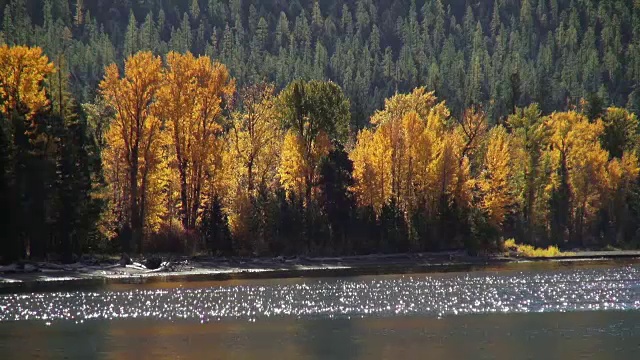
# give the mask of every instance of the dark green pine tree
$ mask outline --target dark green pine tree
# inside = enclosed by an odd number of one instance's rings
[[[129,14],[129,21],[126,30],[123,46],[123,57],[126,58],[136,53],[140,49],[139,44],[139,33],[136,18],[132,9]]]
[[[320,176],[319,183],[320,197],[318,201],[320,205],[321,210],[326,217],[329,229],[328,243],[324,243],[324,247],[332,249],[336,253],[343,253],[348,249],[349,245],[347,241],[351,224],[351,219],[355,206],[355,201],[353,195],[349,189],[354,183],[352,176],[353,168],[353,164],[342,146],[336,142],[334,149],[322,162],[320,166]]]
[[[234,249],[230,233],[227,216],[224,211],[219,197],[215,196],[205,210],[200,228],[200,233],[202,234],[204,244],[211,254],[231,255],[233,253]]]
[[[11,125],[0,112],[0,201],[3,205],[0,211],[0,263],[7,263],[18,259],[23,256],[19,242],[19,235],[17,231],[19,209],[16,199],[14,157],[12,142]]]

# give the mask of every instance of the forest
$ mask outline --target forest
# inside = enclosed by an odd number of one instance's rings
[[[393,0],[262,1],[238,0],[70,0],[0,0],[0,204],[0,260],[55,258],[66,262],[83,253],[163,252],[253,256],[366,254],[466,249],[471,252],[498,250],[506,238],[537,246],[557,245],[562,248],[640,247],[640,129],[637,117],[640,101],[640,1],[550,0]]]

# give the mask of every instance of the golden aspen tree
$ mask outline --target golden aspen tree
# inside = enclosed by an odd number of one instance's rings
[[[55,71],[54,64],[50,62],[47,56],[42,53],[42,49],[38,47],[14,46],[1,45],[0,50],[0,98],[2,105],[1,111],[11,120],[15,111],[21,111],[29,118],[42,109],[48,106],[49,102],[43,84],[46,77]]]
[[[355,147],[350,157],[354,163],[354,178],[355,182],[354,191],[362,205],[371,206],[379,213],[384,205],[392,199],[400,199],[399,194],[394,192],[394,185],[399,177],[395,175],[399,168],[399,164],[393,165],[393,155],[400,153],[400,145],[397,141],[397,137],[402,130],[401,124],[394,124],[394,122],[386,122],[381,124],[372,132],[365,130],[360,133]]]
[[[437,100],[433,92],[426,92],[425,88],[416,88],[410,93],[396,95],[386,100],[384,109],[375,113],[372,117],[371,122],[379,127],[386,135],[390,144],[391,161],[389,165],[391,186],[390,194],[398,205],[404,208],[408,206],[407,196],[415,199],[413,179],[419,176],[414,169],[414,162],[418,160],[416,155],[421,154],[422,149],[416,149],[423,144],[413,144],[413,142],[424,137],[424,126],[432,108],[436,106]]]
[[[221,179],[222,156],[224,143],[219,122],[222,114],[224,102],[230,100],[236,89],[235,80],[231,78],[228,70],[225,65],[217,62],[212,62],[208,56],[202,56],[197,59],[196,68],[197,99],[195,117],[197,125],[193,137],[193,144],[200,144],[193,149],[192,158],[192,169],[191,192],[192,202],[191,227],[195,226],[196,217],[204,196],[211,198],[216,195],[210,191],[203,195],[207,182],[211,183],[211,187],[219,186]]]
[[[149,136],[145,137],[142,143],[143,153],[140,164],[140,172],[141,176],[140,183],[140,216],[143,222],[144,228],[147,232],[157,232],[166,214],[169,210],[166,206],[165,200],[166,190],[166,184],[169,180],[171,175],[168,168],[168,151],[169,137],[167,133],[162,130],[162,124],[160,120],[154,117],[147,122],[148,126],[147,131]]]
[[[637,155],[633,152],[624,152],[620,159],[614,159],[607,164],[607,168],[608,180],[607,184],[609,188],[609,194],[613,195],[617,192],[624,194],[630,193],[632,187],[637,179],[640,172],[640,168]]]
[[[305,195],[306,179],[308,171],[307,166],[307,162],[305,158],[305,152],[304,145],[299,136],[294,131],[288,131],[285,136],[282,147],[280,164],[278,170],[279,177],[284,189],[300,197]]]
[[[106,67],[104,78],[100,84],[100,91],[107,104],[115,109],[115,120],[111,123],[107,138],[107,145],[117,159],[103,164],[108,171],[115,166],[123,166],[127,179],[116,178],[120,180],[125,180],[128,184],[119,187],[127,191],[123,198],[127,206],[125,219],[131,231],[131,243],[126,247],[136,246],[138,251],[142,251],[142,240],[145,221],[145,208],[148,194],[146,190],[158,163],[156,151],[160,140],[161,122],[151,113],[156,94],[162,83],[162,63],[159,57],[155,57],[149,52],[140,52],[126,59],[124,74],[122,77],[116,64]]]
[[[277,111],[274,85],[258,84],[247,87],[240,92],[239,101],[240,110],[233,114],[231,127],[227,135],[227,143],[223,163],[226,193],[225,202],[228,209],[231,229],[237,239],[256,243],[255,234],[251,233],[250,224],[255,221],[255,215],[254,201],[261,189],[273,191],[277,184],[278,165],[281,159],[281,152],[284,134],[281,128],[280,119]],[[298,158],[289,163],[300,163]],[[290,169],[293,173],[297,173],[297,169]]]
[[[357,135],[355,146],[349,154],[349,158],[353,163],[353,173],[354,183],[350,190],[355,194],[357,202],[361,206],[373,206],[374,202],[374,192],[377,188],[374,183],[373,179],[375,175],[372,168],[369,149],[372,143],[373,133],[367,129],[362,129]]]
[[[602,122],[598,121],[591,123],[585,116],[573,111],[553,114],[548,119],[549,125],[553,131],[551,138],[552,152],[557,171],[554,179],[555,189],[561,189],[564,184],[568,185],[571,222],[570,232],[574,240],[583,241],[584,229],[587,223],[592,220],[601,205],[602,197],[606,188],[607,176],[606,169],[609,155],[600,145],[599,139],[604,129]]]
[[[284,189],[300,198],[306,198],[314,194],[313,189],[309,190],[309,181],[315,182],[316,175],[316,168],[322,158],[331,152],[331,142],[328,135],[321,131],[316,137],[308,150],[307,145],[294,131],[289,131],[286,135],[282,147],[280,164],[278,170],[280,181]]]
[[[417,186],[418,173],[422,170],[420,166],[425,164],[421,159],[430,157],[430,148],[425,135],[425,122],[414,110],[405,115],[402,120],[402,138],[404,142],[403,146],[404,150],[402,153],[403,157],[400,162],[401,166],[402,179],[400,181],[404,184],[400,186],[401,192],[400,196],[403,200],[405,208],[411,211],[417,207],[418,203],[418,194],[416,194]]]
[[[167,70],[164,77],[164,83],[159,91],[156,109],[158,114],[168,125],[175,151],[177,169],[180,176],[180,192],[182,221],[185,229],[194,229],[202,202],[202,194],[214,156],[220,156],[221,149],[215,147],[215,139],[221,135],[222,129],[218,122],[222,111],[223,100],[235,91],[235,84],[224,65],[212,62],[210,58],[205,56],[196,58],[190,53],[182,55],[171,51],[167,57]]]
[[[117,131],[111,131],[107,130],[103,139],[105,144],[101,154],[105,181],[107,185],[104,197],[107,203],[106,207],[102,214],[101,221],[101,231],[109,238],[114,238],[117,234],[113,232],[121,224],[129,223],[128,211],[130,210],[129,199],[130,193],[128,189],[130,185],[127,158],[125,152],[125,147],[124,140]]]
[[[501,227],[510,206],[514,203],[513,190],[510,178],[512,174],[511,167],[511,140],[504,127],[498,126],[490,130],[486,153],[484,157],[483,168],[478,182],[478,186],[481,195],[482,207],[488,215],[489,223],[493,226],[497,228]]]
[[[422,127],[424,122],[428,117],[432,109],[438,103],[433,91],[428,93],[424,87],[414,89],[410,94],[398,94],[386,100],[384,109],[377,112],[371,117],[371,123],[375,125],[385,133],[390,143],[391,159],[389,166],[390,173],[389,178],[391,182],[391,192],[388,196],[392,196],[396,203],[404,208],[407,203],[403,198],[404,194],[413,193],[412,184],[407,183],[405,176],[407,171],[403,171],[403,166],[407,165],[405,161],[407,146],[408,142],[404,136],[409,134],[402,126],[407,125],[416,126],[419,122]],[[403,120],[409,113],[414,113],[411,120],[403,125]]]
[[[607,200],[607,211],[609,215],[611,223],[613,224],[614,236],[613,242],[618,243],[624,240],[625,225],[629,220],[629,205],[627,201],[637,181],[640,170],[638,163],[638,158],[634,151],[629,152],[625,151],[620,159],[616,158],[612,159],[607,166],[608,184],[608,190],[605,197]]]
[[[443,134],[441,141],[437,142],[434,147],[434,157],[429,170],[434,180],[434,185],[431,191],[435,194],[434,199],[436,202],[435,206],[439,207],[443,206],[443,201],[451,202],[456,201],[462,204],[466,202],[470,195],[469,186],[466,182],[469,176],[469,163],[467,159],[461,156],[463,140],[459,132],[450,131]]]
[[[486,113],[482,110],[475,107],[471,107],[465,111],[459,124],[459,128],[463,134],[465,141],[460,154],[460,164],[462,164],[464,158],[471,158],[475,153],[484,140],[488,130],[488,126],[486,117]]]
[[[275,103],[274,86],[264,84],[251,86],[244,90],[242,94],[242,111],[234,114],[233,125],[229,133],[229,151],[231,152],[233,161],[229,165],[240,169],[236,183],[247,190],[248,194],[253,196],[259,185],[268,185],[275,177],[283,135],[280,130],[279,117]]]
[[[439,159],[442,160],[442,151],[449,131],[447,128],[447,122],[450,116],[449,111],[444,103],[439,103],[430,110],[426,118],[425,129],[423,133],[425,146],[421,147],[420,152],[418,170],[416,180],[419,194],[423,198],[425,207],[430,213],[435,214],[442,195],[437,190],[442,188],[440,180],[440,174],[438,170],[442,168]]]
[[[370,122],[374,125],[381,124],[394,119],[402,119],[407,113],[414,112],[422,119],[426,119],[431,114],[433,109],[439,104],[444,105],[444,102],[439,103],[434,91],[429,92],[423,87],[419,87],[407,94],[398,94],[390,98],[385,100],[385,105],[383,110],[376,112],[372,117]]]
[[[350,156],[354,164],[354,191],[360,203],[373,206],[378,213],[385,204],[392,200],[404,211],[410,212],[426,200],[428,209],[434,209],[434,203],[440,200],[437,190],[442,188],[444,182],[445,192],[456,192],[452,181],[458,179],[458,168],[457,145],[448,141],[459,138],[448,133],[447,122],[450,114],[443,102],[439,103],[432,92],[427,92],[422,88],[417,88],[412,93],[397,95],[385,101],[385,108],[374,115],[371,121],[377,127],[372,131],[364,131],[359,134],[357,143]]]
[[[389,125],[381,125],[374,134],[370,150],[371,161],[372,167],[376,175],[376,179],[375,183],[378,188],[379,193],[375,202],[375,208],[380,212],[383,206],[389,202],[393,195],[393,179],[392,162],[393,148],[392,139],[389,134],[391,130]]]

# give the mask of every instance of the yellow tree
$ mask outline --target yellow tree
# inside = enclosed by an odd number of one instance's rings
[[[382,131],[378,130],[373,132],[365,129],[361,131],[358,135],[356,146],[350,154],[350,158],[354,164],[354,185],[353,190],[361,206],[371,206],[379,214],[383,207],[388,201],[391,195],[391,177],[390,173],[391,159],[391,148],[389,140]]]
[[[304,146],[300,138],[292,131],[288,131],[285,136],[282,148],[281,159],[278,171],[279,177],[284,189],[300,197],[305,195],[307,170]]]
[[[124,166],[125,179],[119,177],[115,179],[127,181],[126,185],[117,185],[128,192],[123,197],[127,208],[124,218],[131,231],[131,243],[124,244],[125,247],[136,246],[138,251],[142,251],[142,241],[145,219],[145,206],[147,201],[149,182],[159,162],[157,158],[158,143],[161,139],[161,121],[151,113],[156,94],[162,83],[162,64],[159,57],[155,57],[149,52],[140,52],[125,60],[124,77],[120,73],[118,68],[114,63],[106,68],[105,75],[100,85],[100,91],[107,104],[115,109],[115,118],[111,125],[107,137],[107,146],[110,147],[114,158],[104,164],[107,171],[114,167]],[[122,174],[118,168],[117,173]]]
[[[485,153],[483,167],[478,184],[480,191],[482,201],[481,206],[488,215],[490,224],[497,228],[501,227],[510,206],[514,203],[513,190],[511,182],[511,140],[504,127],[498,126],[490,130],[486,154]]]
[[[442,198],[462,193],[462,188],[458,189],[461,180],[468,171],[468,161],[462,160],[462,136],[448,127],[449,111],[443,101],[439,103],[432,92],[426,92],[424,88],[417,88],[412,93],[397,95],[385,101],[385,108],[374,115],[371,121],[376,127],[373,131],[365,130],[360,133],[355,147],[350,156],[354,164],[354,191],[362,205],[372,205],[378,213],[384,205],[393,199],[402,210],[412,212],[423,200],[427,210],[436,211]]]
[[[404,197],[409,194],[413,194],[413,184],[408,183],[406,175],[410,172],[409,178],[413,179],[414,175],[413,166],[415,155],[420,152],[415,147],[419,145],[413,142],[423,135],[424,123],[428,118],[437,104],[437,99],[433,92],[427,92],[425,88],[420,87],[407,94],[398,94],[386,100],[384,109],[375,113],[370,120],[383,133],[390,145],[391,159],[389,165],[389,179],[391,183],[391,191],[388,195],[393,197],[396,203],[404,207],[407,203]]]
[[[567,209],[570,223],[561,225],[566,226],[574,240],[583,241],[584,227],[594,216],[601,205],[602,197],[606,189],[607,177],[607,164],[609,156],[608,152],[602,149],[599,139],[604,129],[601,120],[591,124],[584,115],[571,111],[572,112],[555,113],[550,116],[547,121],[553,132],[551,139],[551,150],[556,166],[557,171],[553,179],[553,187],[556,193],[567,193],[560,196],[568,196],[568,200],[560,204],[560,209]]]
[[[49,108],[49,102],[43,82],[54,70],[54,66],[43,53],[41,49],[22,46],[9,47],[5,45],[0,45],[0,114],[0,118],[6,118],[8,123],[0,123],[0,133],[2,145],[0,151],[0,177],[0,196],[4,201],[0,200],[9,213],[8,218],[10,227],[19,225],[12,223],[11,218],[19,220],[33,217],[34,221],[44,221],[47,217],[44,211],[38,211],[34,214],[28,213],[32,209],[45,208],[31,205],[39,203],[42,205],[47,195],[47,181],[50,177],[42,173],[48,166],[41,167],[53,159],[57,152],[57,133],[41,126],[40,118],[33,115]],[[0,245],[5,246],[7,258],[18,258],[24,256],[27,238],[31,256],[42,256],[44,252],[45,238],[44,233],[36,228],[32,231],[26,228],[26,233],[12,239],[8,234],[1,234],[0,239],[8,235],[6,245],[0,240]],[[15,189],[19,191],[15,196],[11,195],[12,186],[3,186],[6,166],[13,163],[11,172]],[[6,203],[11,199],[17,200],[19,196],[31,200],[26,203],[22,202]],[[8,139],[4,139],[4,130],[10,128]],[[33,195],[34,188],[43,190]],[[11,217],[11,211],[21,215]],[[7,143],[12,142],[13,147]]]
[[[426,122],[413,110],[404,116],[401,123],[403,144],[402,159],[400,159],[400,171],[403,175],[401,191],[400,195],[404,202],[407,210],[411,211],[416,208],[418,201],[417,186],[417,182],[420,177],[419,174],[424,168],[424,159],[430,157],[431,145],[425,133]]]
[[[100,224],[101,232],[111,238],[116,237],[118,228],[121,224],[130,223],[129,214],[130,209],[129,198],[130,194],[129,189],[129,175],[127,158],[125,154],[125,149],[124,140],[118,131],[111,131],[112,127],[110,127],[103,136],[104,146],[101,155],[104,176],[107,186],[103,197],[107,204],[101,216],[101,222]]]
[[[236,183],[247,191],[248,195],[253,196],[259,185],[268,185],[276,176],[283,135],[280,129],[279,116],[276,107],[273,85],[260,84],[245,88],[241,95],[242,111],[234,114],[234,121],[229,135],[230,151],[233,155],[234,161],[229,165],[238,168],[239,172]]]
[[[239,98],[240,110],[233,115],[233,122],[227,136],[227,143],[223,166],[225,175],[226,205],[229,210],[229,221],[236,239],[251,241],[256,245],[259,241],[255,233],[251,233],[249,224],[255,223],[255,214],[254,200],[258,194],[259,190],[273,190],[277,183],[278,166],[281,158],[281,152],[283,140],[279,115],[276,108],[275,91],[273,85],[257,84],[248,87],[242,90]],[[291,159],[285,163],[298,166],[304,163],[301,159]],[[292,153],[291,143],[287,143],[288,147],[285,152],[288,154],[299,154],[298,150]],[[300,174],[298,169],[288,169],[285,173]]]
[[[429,168],[429,176],[434,180],[432,189],[433,193],[432,198],[434,202],[428,207],[436,211],[443,212],[452,202],[462,207],[468,206],[471,199],[471,189],[473,185],[470,173],[470,163],[467,157],[463,153],[465,140],[460,131],[453,130],[443,133],[440,141],[434,143],[434,156]]]
[[[450,189],[449,182],[454,172],[457,168],[450,142],[452,135],[447,123],[451,114],[443,102],[434,106],[429,112],[426,118],[425,128],[422,135],[424,144],[420,147],[418,169],[416,176],[417,191],[423,199],[425,207],[431,214],[435,215],[442,200]]]
[[[53,73],[55,69],[53,64],[49,61],[48,57],[42,54],[42,49],[38,47],[33,48],[22,46],[9,47],[3,44],[0,48],[0,102],[2,106],[1,111],[11,120],[15,111],[19,111],[23,113],[29,118],[43,108],[50,104],[43,86],[43,82],[47,76]]]
[[[421,87],[408,94],[397,95],[385,101],[385,108],[374,115],[371,120],[375,129],[362,131],[350,156],[354,164],[354,192],[360,205],[372,206],[379,215],[383,207],[390,203],[396,204],[409,224],[415,212],[424,209],[429,217],[439,217],[442,233],[448,233],[447,224],[458,219],[449,210],[470,207],[473,184],[469,157],[475,153],[484,136],[486,125],[484,116],[478,112],[470,113],[463,124],[451,124],[449,111],[443,101],[439,103],[432,92],[427,92]]]
[[[486,114],[483,110],[473,107],[465,111],[459,124],[459,128],[463,135],[465,141],[460,154],[460,162],[461,166],[464,158],[468,159],[472,157],[483,142],[486,136],[488,129]]]
[[[385,106],[383,110],[376,112],[372,117],[370,122],[374,125],[381,124],[390,121],[401,119],[407,114],[414,111],[421,119],[426,119],[431,114],[433,109],[438,105],[438,100],[433,91],[429,92],[423,86],[415,89],[411,93],[405,94],[398,94],[390,98],[385,100]]]
[[[629,220],[629,204],[627,200],[633,189],[637,181],[640,170],[638,163],[638,158],[634,151],[629,152],[625,151],[620,159],[616,158],[612,159],[607,166],[608,180],[608,190],[605,198],[607,198],[607,210],[610,215],[614,231],[613,238],[615,243],[623,241],[628,234],[624,234],[625,226]]]
[[[217,63],[212,63],[211,59],[205,56],[197,58],[189,53],[183,55],[172,52],[167,55],[167,68],[163,85],[159,91],[156,110],[158,114],[167,124],[171,133],[175,152],[177,169],[180,176],[180,187],[181,209],[183,226],[187,229],[194,229],[202,201],[202,194],[214,157],[219,156],[222,149],[216,148],[216,139],[223,131],[218,121],[223,109],[223,100],[235,91],[235,86],[225,66]]]

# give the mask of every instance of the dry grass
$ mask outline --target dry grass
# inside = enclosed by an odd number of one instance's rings
[[[504,242],[504,247],[509,251],[515,251],[518,256],[529,257],[554,257],[572,255],[569,253],[565,253],[560,251],[557,246],[550,246],[546,249],[540,248],[536,248],[530,245],[517,244],[514,239],[509,239]]]

